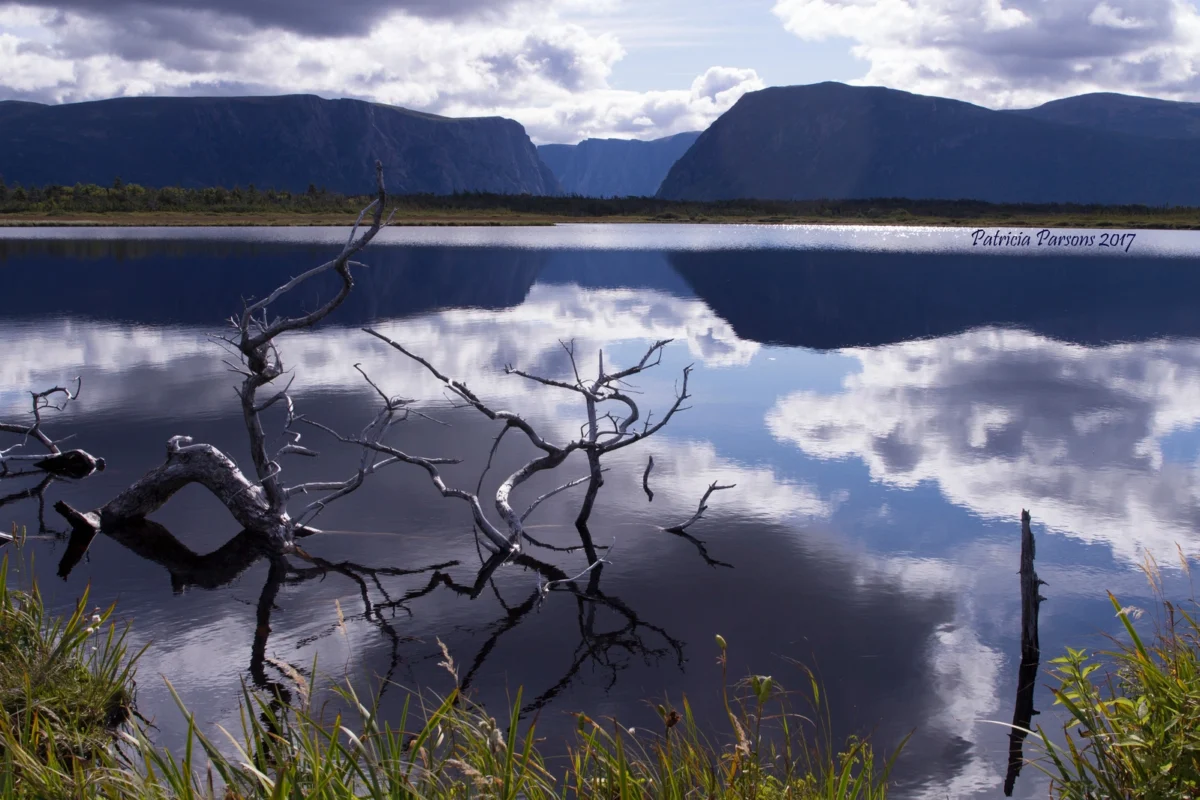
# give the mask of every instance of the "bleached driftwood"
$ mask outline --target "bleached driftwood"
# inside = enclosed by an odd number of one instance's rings
[[[231,459],[212,445],[194,443],[188,436],[175,436],[168,442],[166,461],[101,508],[82,513],[61,502],[55,508],[76,527],[100,529],[137,521],[159,508],[185,485],[200,484],[214,494],[243,526],[261,536],[274,551],[291,551],[295,537],[315,531],[306,525],[329,503],[354,491],[368,474],[381,466],[365,456],[359,472],[344,481],[288,487],[283,482],[280,460],[287,455],[314,457],[317,453],[300,444],[300,435],[294,427],[299,420],[290,393],[291,379],[271,396],[260,400],[259,393],[286,374],[275,340],[284,333],[314,327],[343,303],[354,286],[351,268],[363,266],[354,259],[390,221],[382,218],[387,199],[381,163],[376,162],[377,197],[358,217],[343,248],[334,259],[294,277],[263,298],[245,306],[239,316],[230,319],[233,335],[219,338],[237,362],[225,362],[243,379],[237,389],[254,471],[251,481]],[[297,317],[271,317],[270,305],[313,277],[332,272],[342,280],[336,294],[312,311]],[[273,454],[268,447],[263,414],[279,403],[287,410],[283,434],[289,441]],[[292,520],[287,509],[289,497],[318,489],[325,488],[332,494],[309,505],[301,520]],[[371,214],[370,225],[360,233],[366,215]]]
[[[250,482],[233,461],[216,448],[207,444],[194,444],[189,437],[177,436],[168,441],[165,462],[145,474],[142,478],[105,505],[93,511],[81,513],[60,500],[55,507],[73,527],[112,528],[124,523],[145,518],[166,503],[176,492],[193,483],[200,484],[219,499],[243,527],[266,534],[272,542],[290,539],[290,530],[282,530],[287,524],[287,518],[273,509],[262,487]]]

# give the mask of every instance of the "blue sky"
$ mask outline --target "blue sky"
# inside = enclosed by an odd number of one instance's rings
[[[672,83],[688,82],[714,64],[751,67],[767,85],[805,84],[829,80],[848,82],[865,74],[869,65],[851,54],[852,39],[837,38],[821,42],[803,42],[785,29],[772,9],[775,4],[769,0],[747,0],[743,2],[721,2],[717,0],[700,0],[687,4],[685,12],[677,0],[645,0],[636,7],[598,13],[576,12],[575,19],[589,29],[617,35],[627,53],[615,66],[609,82],[616,88],[637,91],[671,88]]]
[[[1200,101],[1200,13],[1194,0],[636,0],[383,0],[355,5],[319,0],[0,0],[0,98],[58,103],[131,95],[210,95],[303,93],[367,99],[452,116],[501,115],[521,121],[536,142],[573,142],[588,137],[652,138],[705,127],[747,92],[770,86],[833,80],[956,98],[995,108],[1032,106],[1049,100],[1086,92],[1109,91]]]

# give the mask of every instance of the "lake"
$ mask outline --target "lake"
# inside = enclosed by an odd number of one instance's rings
[[[572,577],[589,566],[574,526],[583,490],[558,493],[529,517],[528,532],[552,548],[526,548],[544,566],[504,565],[476,588],[480,554],[466,505],[440,497],[420,469],[399,464],[370,477],[361,490],[326,510],[302,548],[341,568],[276,575],[213,496],[190,486],[165,505],[144,542],[98,537],[64,580],[54,574],[68,544],[54,501],[94,509],[163,460],[167,439],[183,433],[249,462],[234,383],[214,336],[242,304],[338,252],[344,229],[0,229],[4,306],[0,329],[0,419],[17,422],[28,412],[30,391],[83,378],[79,401],[45,421],[50,433],[107,460],[107,470],[76,482],[0,481],[0,516],[31,533],[36,571],[54,608],[67,610],[88,586],[97,605],[116,601],[137,642],[151,644],[139,667],[138,705],[168,745],[179,740],[182,723],[160,676],[167,676],[203,723],[235,724],[242,683],[283,680],[267,658],[364,686],[380,678],[446,692],[438,639],[447,645],[474,695],[499,715],[517,691],[553,750],[573,732],[573,710],[654,729],[653,702],[686,695],[702,719],[721,724],[716,633],[728,639],[731,675],[770,674],[791,689],[807,684],[799,661],[822,678],[837,734],[870,733],[883,749],[916,731],[897,770],[897,797],[1000,796],[1008,755],[1007,731],[1018,681],[1020,511],[1030,509],[1038,543],[1043,661],[1073,647],[1101,648],[1119,628],[1104,590],[1133,605],[1151,602],[1139,566],[1147,550],[1160,559],[1171,591],[1187,592],[1175,547],[1197,555],[1200,514],[1200,233],[1140,232],[1128,250],[1081,245],[979,247],[969,230],[723,226],[586,225],[549,228],[392,228],[365,253],[352,297],[317,330],[281,340],[299,414],[355,434],[378,412],[379,398],[353,366],[421,410],[394,434],[407,452],[462,460],[442,470],[449,485],[475,489],[501,425],[449,402],[438,380],[359,329],[368,324],[421,355],[495,406],[517,411],[554,441],[574,439],[586,417],[577,395],[505,373],[506,365],[566,380],[572,363],[560,342],[573,342],[581,371],[634,364],[654,341],[671,338],[659,366],[636,378],[642,412],[669,409],[684,366],[692,365],[689,406],[656,435],[613,454],[588,528],[610,563],[587,576],[594,598],[538,590],[550,569]],[[302,440],[322,457],[284,462],[288,482],[342,479],[356,471],[360,454],[313,428]],[[502,478],[532,456],[528,441],[504,438],[481,484],[485,508]],[[527,501],[586,471],[581,457],[517,490]],[[712,481],[737,486],[712,494],[707,513],[681,537],[662,530],[689,518]],[[279,311],[311,309],[330,282],[290,296]],[[1034,695],[1042,724],[1057,725],[1044,679]],[[1044,796],[1036,769],[1024,769],[1015,795]],[[383,714],[398,716],[403,690],[383,694]]]

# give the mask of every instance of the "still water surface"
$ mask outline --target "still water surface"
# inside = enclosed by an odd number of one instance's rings
[[[358,329],[368,323],[436,363],[494,405],[520,411],[549,438],[572,439],[585,416],[571,395],[503,374],[506,364],[560,378],[571,369],[559,342],[572,340],[588,373],[603,348],[606,364],[631,365],[655,339],[673,338],[660,366],[639,380],[642,410],[666,410],[682,368],[693,363],[693,406],[654,438],[613,455],[590,527],[597,543],[616,545],[595,586],[605,602],[584,604],[564,593],[537,600],[538,572],[507,566],[474,598],[431,578],[439,572],[469,588],[480,563],[466,507],[439,498],[421,473],[393,468],[323,515],[318,525],[333,532],[304,542],[311,554],[368,569],[276,583],[222,506],[200,489],[185,490],[159,512],[155,548],[100,537],[64,581],[53,576],[65,546],[53,501],[95,508],[161,460],[168,437],[186,433],[248,462],[231,376],[210,337],[245,297],[262,294],[338,249],[344,230],[0,230],[0,275],[6,290],[0,338],[0,419],[20,419],[32,390],[83,376],[83,396],[50,430],[108,461],[108,470],[79,482],[54,482],[39,498],[21,496],[32,484],[0,484],[0,515],[36,531],[37,569],[53,603],[64,609],[89,585],[96,603],[118,602],[138,641],[152,642],[139,671],[139,705],[170,745],[181,729],[160,674],[207,723],[234,721],[241,682],[279,676],[254,652],[337,677],[385,676],[403,685],[446,689],[435,638],[446,642],[479,699],[499,710],[520,685],[527,710],[551,739],[570,735],[573,709],[653,728],[650,700],[686,695],[704,718],[720,719],[714,633],[729,640],[731,674],[767,673],[798,689],[805,681],[792,659],[814,667],[824,681],[838,733],[871,732],[885,748],[915,728],[899,774],[902,797],[999,796],[1008,754],[1006,732],[986,720],[1010,720],[1017,680],[1019,511],[1032,510],[1046,601],[1040,617],[1043,658],[1069,645],[1096,648],[1118,627],[1102,591],[1146,603],[1139,564],[1147,547],[1177,574],[1175,544],[1196,555],[1200,514],[1200,237],[1144,232],[1129,253],[1008,248],[1000,256],[971,247],[970,231],[724,227],[572,226],[547,229],[394,229],[376,241],[350,300],[321,329],[282,342],[300,412],[351,433],[375,414],[377,398],[352,367],[360,363],[387,392],[411,397],[449,427],[417,418],[397,434],[408,452],[464,459],[445,473],[449,484],[474,488],[499,426],[447,403],[436,382]],[[324,457],[286,465],[291,481],[342,478],[354,472],[358,454],[311,433],[306,438]],[[561,547],[579,542],[572,523],[582,496],[562,493],[530,518],[533,535]],[[737,484],[713,497],[708,514],[690,530],[703,546],[660,530],[688,518],[711,481]],[[499,448],[484,493],[531,455],[529,446],[510,435]],[[587,566],[583,554],[535,550],[531,554],[572,575]],[[585,469],[571,463],[520,490],[531,498]],[[1044,794],[1034,769],[1024,771],[1016,795]],[[312,307],[322,287],[309,287],[280,311]],[[1048,691],[1038,688],[1039,721],[1054,723]],[[650,503],[640,483],[648,455],[655,457]],[[385,694],[384,714],[397,714],[402,692]]]

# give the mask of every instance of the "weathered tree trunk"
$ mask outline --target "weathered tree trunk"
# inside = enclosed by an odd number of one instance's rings
[[[1038,578],[1034,567],[1035,555],[1035,543],[1030,524],[1031,520],[1029,512],[1023,509],[1022,518],[1020,567],[1021,599],[1021,656],[1013,721],[1009,737],[1009,760],[1004,786],[1005,796],[1011,796],[1018,776],[1023,765],[1023,744],[1033,716],[1039,713],[1034,708],[1034,695],[1040,659],[1040,645],[1038,635],[1038,618],[1040,603],[1044,598],[1039,594],[1039,587],[1045,583]]]
[[[176,493],[186,486],[194,483],[202,485],[216,496],[242,526],[265,537],[265,542],[274,549],[285,550],[291,545],[291,525],[286,512],[273,509],[259,486],[250,483],[233,461],[216,448],[206,444],[192,444],[190,437],[176,436],[168,442],[166,460],[101,508],[90,512],[79,512],[60,500],[54,507],[75,528],[103,530],[138,522],[159,509]]]
[[[194,443],[189,437],[175,436],[167,444],[167,460],[98,510],[81,512],[60,501],[55,507],[77,531],[114,529],[142,521],[188,484],[200,484],[217,497],[243,528],[262,538],[263,544],[279,554],[294,550],[294,536],[314,532],[304,525],[327,504],[354,491],[377,465],[365,462],[357,474],[346,481],[287,487],[282,484],[280,460],[284,455],[317,456],[315,452],[299,445],[300,435],[291,428],[297,420],[289,393],[291,382],[261,403],[257,393],[285,374],[275,339],[288,332],[312,328],[342,304],[354,286],[351,267],[360,265],[352,260],[388,223],[382,218],[386,201],[382,164],[376,161],[377,197],[360,215],[338,257],[289,280],[261,300],[245,306],[240,316],[233,319],[236,336],[221,340],[241,363],[226,362],[233,371],[245,377],[238,391],[255,474],[251,483],[232,460],[214,446]],[[271,318],[269,305],[310,278],[328,272],[335,272],[342,282],[336,295],[304,316]],[[40,410],[49,406],[47,398],[61,392],[71,399],[75,398],[67,389],[57,387],[34,397],[35,424],[28,432],[52,451],[54,467],[86,466],[88,454],[61,454],[40,430]],[[262,414],[281,401],[287,409],[287,423],[283,432],[290,442],[274,453],[269,452]],[[292,520],[287,511],[288,497],[320,487],[334,493],[310,505],[310,519]],[[371,225],[359,236],[359,227],[367,213],[372,213]]]

